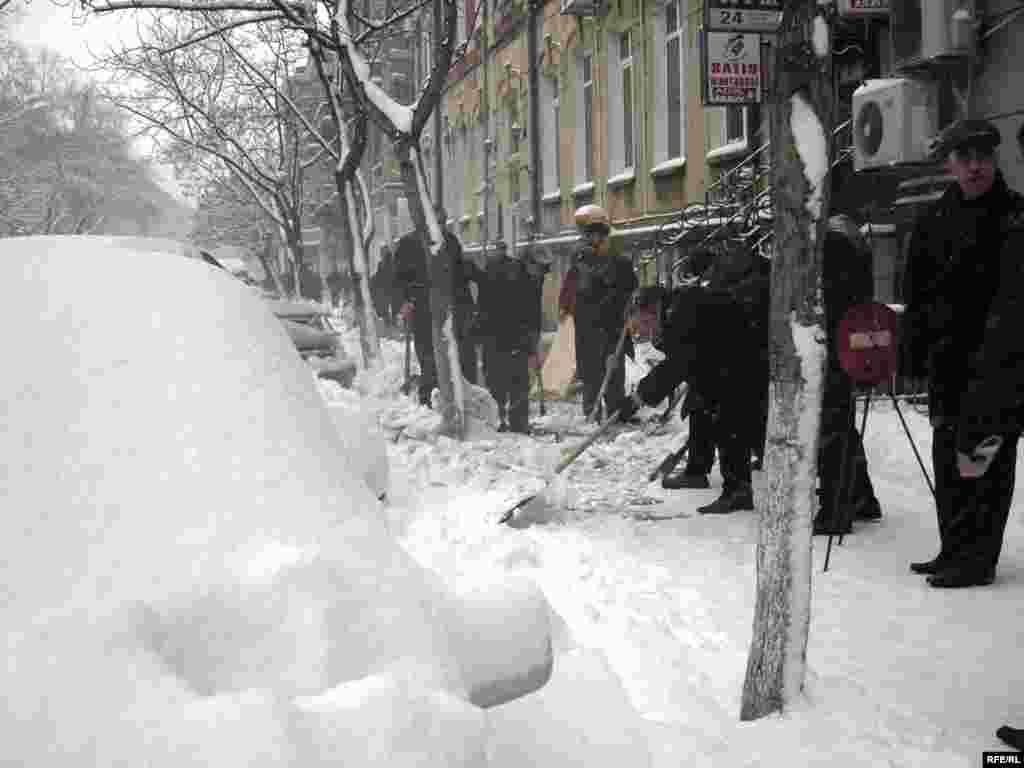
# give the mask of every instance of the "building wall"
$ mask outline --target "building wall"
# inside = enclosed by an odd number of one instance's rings
[[[682,0],[686,28],[684,68],[685,92],[685,141],[682,161],[656,174],[655,133],[658,120],[665,120],[658,107],[659,67],[664,67],[664,52],[656,41],[657,24],[663,23],[664,0],[623,0],[611,4],[607,16],[597,19],[561,15],[558,1],[543,4],[538,33],[541,88],[537,95],[529,93],[526,20],[510,31],[506,23],[504,39],[495,34],[503,16],[521,9],[516,3],[496,3],[485,37],[497,45],[482,61],[472,58],[451,80],[442,106],[452,133],[448,144],[462,150],[459,157],[449,150],[450,161],[461,164],[464,171],[446,175],[446,184],[462,184],[458,192],[446,192],[446,200],[458,201],[462,211],[449,210],[464,241],[472,243],[482,235],[476,215],[482,204],[478,190],[484,182],[483,162],[473,162],[465,144],[472,131],[482,146],[483,109],[490,105],[491,131],[495,146],[490,231],[492,240],[499,231],[496,206],[501,205],[501,235],[508,241],[514,223],[518,238],[527,237],[525,222],[531,212],[531,173],[550,174],[542,165],[555,159],[542,149],[554,140],[558,143],[558,190],[542,180],[540,235],[550,237],[573,229],[573,211],[589,201],[606,206],[618,228],[642,223],[656,214],[671,215],[691,200],[702,199],[706,173],[704,111],[701,104],[698,40],[701,0]],[[610,164],[614,153],[608,121],[622,116],[617,94],[610,91],[618,62],[615,36],[628,31],[632,35],[636,156],[633,179],[626,179]],[[579,66],[585,51],[593,55],[593,113],[594,121],[591,184],[581,184],[577,171],[579,148],[583,139]],[[529,98],[540,99],[541,163],[530,157]],[[551,85],[556,82],[560,108],[560,131],[552,136]],[[522,130],[518,152],[511,149],[513,122]],[[486,67],[490,98],[479,97]]]
[[[984,41],[985,62],[973,82],[972,106],[975,115],[988,118],[1000,129],[1003,141],[998,154],[1000,165],[1011,186],[1024,193],[1024,159],[1016,141],[1016,135],[1024,121],[1024,46],[1020,45],[1024,37],[1024,14],[1021,10],[1021,3],[1016,0],[990,0],[986,3],[985,14],[998,19],[1011,12],[1020,12],[1007,25],[997,30]]]

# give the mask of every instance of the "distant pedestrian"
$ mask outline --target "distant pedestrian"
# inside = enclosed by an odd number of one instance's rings
[[[989,313],[1005,273],[1013,275],[1021,253],[1006,251],[1009,223],[1024,211],[1024,198],[1008,187],[996,165],[995,152],[1001,137],[995,126],[981,119],[958,122],[941,134],[936,149],[956,183],[917,220],[911,237],[904,286],[907,307],[904,319],[906,346],[905,358],[911,375],[928,378],[930,419],[933,429],[933,458],[940,551],[934,559],[910,564],[912,572],[929,575],[928,582],[932,587],[968,587],[993,583],[1013,491],[1019,426],[1008,420],[1005,403],[983,409],[987,415],[963,412],[963,399],[981,363],[982,387],[993,385],[990,363],[978,357],[998,358],[1001,346],[1020,337],[1020,311],[1011,301],[1004,304],[1005,315],[994,317]],[[978,447],[962,444],[995,412],[1000,443],[983,477],[962,476],[958,462],[958,445],[972,452]],[[994,321],[998,327],[986,329]]]
[[[852,519],[877,520],[883,516],[869,476],[861,434],[856,428],[852,381],[840,364],[838,329],[850,307],[874,300],[874,280],[871,250],[849,216],[834,216],[830,219],[824,247],[822,275],[827,358],[821,416],[818,461],[819,485],[819,509],[814,521],[814,534],[844,535],[852,532]]]
[[[397,308],[393,305],[394,285],[394,261],[390,247],[386,246],[381,247],[380,259],[376,271],[371,279],[370,291],[376,315],[389,327],[394,325]]]
[[[500,424],[499,431],[527,433],[529,429],[529,356],[534,352],[539,331],[539,308],[534,278],[521,260],[512,258],[504,242],[498,240],[490,250],[479,302],[479,333],[484,343],[484,362],[487,387],[498,404]]]

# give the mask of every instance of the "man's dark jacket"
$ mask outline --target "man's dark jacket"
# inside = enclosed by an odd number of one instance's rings
[[[477,333],[480,337],[491,340],[503,350],[532,350],[540,330],[540,303],[535,278],[531,276],[523,262],[507,257],[489,263],[478,282],[479,298],[479,316]]]
[[[1005,217],[1000,228],[1003,238],[998,267],[998,287],[988,311],[981,343],[968,368],[966,391],[961,401],[958,446],[963,451],[967,452],[987,436],[1019,432],[1024,424],[1024,204]]]
[[[1024,198],[1009,188],[998,172],[993,188],[975,200],[965,200],[958,185],[953,185],[916,222],[910,239],[903,288],[906,310],[903,320],[903,356],[905,373],[915,377],[927,377],[929,381],[929,407],[934,425],[956,423],[973,358],[983,338],[990,306],[1000,281],[1000,259],[1008,214],[1024,207]]]
[[[706,400],[718,401],[726,388],[746,389],[767,376],[768,306],[770,294],[770,273],[766,265],[756,261],[746,273],[704,286],[688,286],[675,291],[663,338],[663,350],[667,357],[638,384],[637,392],[645,403],[653,405],[664,399],[684,380]]]
[[[609,354],[613,351],[625,324],[625,312],[638,283],[631,264],[625,258],[610,255],[599,258],[609,258],[609,263],[600,265],[603,269],[589,269],[584,265],[574,266],[575,294],[574,301],[577,354],[584,354],[588,350]],[[623,352],[632,357],[634,352],[631,338],[627,337]]]
[[[412,232],[402,237],[397,244],[394,259],[394,280],[397,297],[403,302],[413,302],[416,306],[414,326],[419,329],[431,329],[429,274],[427,266],[427,253],[417,232]],[[453,313],[472,313],[473,299],[468,285],[469,277],[463,263],[463,250],[458,240],[451,232],[445,231],[445,244],[453,281]]]

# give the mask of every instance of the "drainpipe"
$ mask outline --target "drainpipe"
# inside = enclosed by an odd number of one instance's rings
[[[443,92],[433,110],[433,133],[431,149],[433,153],[434,163],[434,201],[436,205],[443,205],[444,198],[443,191],[443,155],[441,150],[442,142],[441,132],[442,128],[442,104],[445,98],[445,92]],[[431,61],[437,54],[438,48],[441,43],[444,30],[443,9],[443,4],[435,1],[433,11],[433,27],[434,31]],[[442,228],[446,226],[446,222],[439,222]]]
[[[529,164],[532,226],[529,236],[530,241],[542,232],[541,218],[541,204],[543,171],[541,151],[540,122],[540,78],[539,43],[538,39],[543,0],[528,0],[529,4],[527,37],[529,66],[528,73],[530,153]]]
[[[490,168],[493,143],[490,137],[489,71],[490,65],[488,58],[490,51],[489,41],[490,21],[489,0],[479,0],[482,4],[481,45],[481,84],[480,107],[484,114],[483,161],[483,191],[482,200],[483,218],[481,232],[481,239],[483,262],[486,267],[489,241],[489,209],[491,180],[490,175]]]

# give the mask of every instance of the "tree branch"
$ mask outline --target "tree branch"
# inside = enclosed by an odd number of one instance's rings
[[[247,25],[264,21],[284,18],[284,15],[280,13],[265,14],[248,18],[224,25],[166,49],[159,50],[159,54],[164,56],[185,48],[199,43],[216,36],[222,36],[226,32]]]

